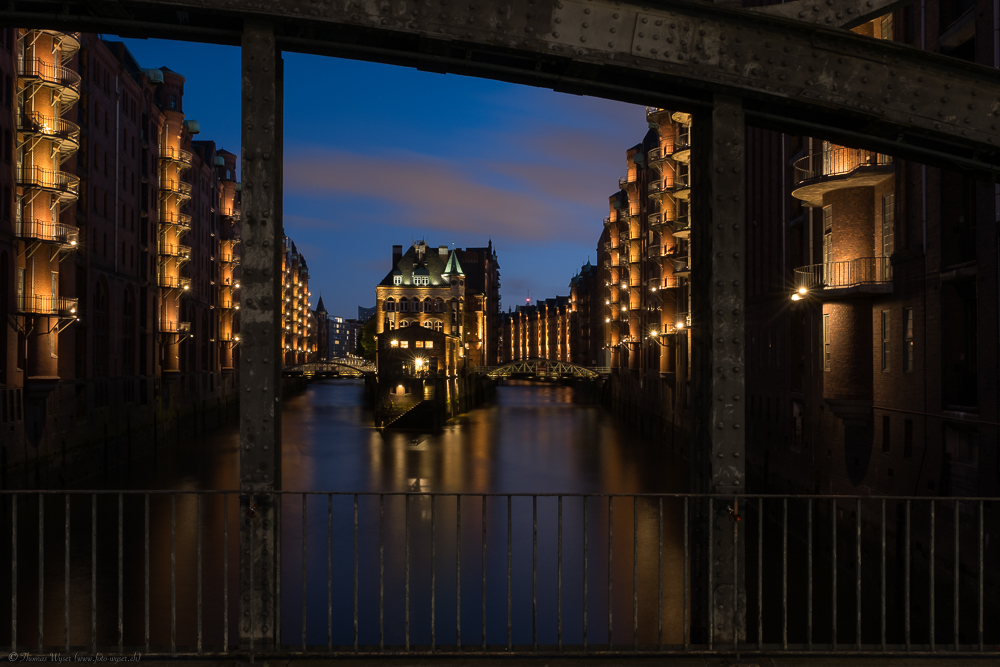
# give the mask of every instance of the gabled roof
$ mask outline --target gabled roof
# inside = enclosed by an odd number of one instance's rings
[[[417,251],[418,243],[410,246],[393,267],[380,282],[379,286],[393,286],[395,277],[401,277],[404,285],[413,285],[413,275],[429,276],[430,287],[439,287],[450,286],[450,280],[443,277],[446,261],[440,254],[438,248],[426,246],[422,260]]]

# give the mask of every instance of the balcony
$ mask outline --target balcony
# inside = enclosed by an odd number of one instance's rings
[[[818,264],[795,268],[795,289],[805,289],[809,292],[818,291],[823,297],[828,298],[858,294],[879,294],[892,292],[892,265],[888,258],[880,257],[867,257],[847,261]]]
[[[80,178],[72,174],[57,170],[46,169],[35,166],[24,166],[15,168],[15,178],[18,186],[28,189],[42,189],[55,194],[62,199],[74,200],[78,197]]]
[[[55,244],[68,249],[78,246],[79,231],[76,227],[56,222],[36,220],[18,220],[15,224],[15,235],[20,238]]]
[[[192,165],[193,158],[193,154],[189,151],[178,148],[169,147],[165,147],[160,150],[159,159],[163,162],[168,162],[178,164],[187,168]]]
[[[80,139],[80,129],[78,125],[62,118],[57,117],[45,116],[36,112],[30,112],[22,114],[17,114],[17,132],[24,134],[44,138],[54,142],[62,156],[62,162],[79,149]]]
[[[647,248],[647,257],[652,260],[659,260],[662,256],[662,245],[652,245]]]
[[[671,256],[670,261],[673,268],[673,276],[676,278],[686,278],[690,276],[691,270],[687,256]]]
[[[171,321],[160,321],[159,323],[159,330],[161,333],[178,334],[186,334],[191,332],[191,322]]]
[[[676,162],[686,164],[690,162],[690,125],[682,125],[678,127],[678,131],[674,139],[674,144],[670,152],[670,157]]]
[[[619,177],[618,182],[620,189],[626,189],[630,185],[634,185],[637,181],[637,175],[633,173],[622,177]]]
[[[655,107],[646,107],[646,114],[647,122],[655,123],[657,118],[660,114],[667,113],[667,110],[661,108]]]
[[[672,234],[675,238],[684,239],[690,238],[691,230],[690,218],[684,218],[675,221]]]
[[[241,217],[241,213],[239,209],[233,208],[226,208],[222,210],[221,214],[224,218],[228,218],[232,221],[239,221]]]
[[[73,319],[77,317],[78,299],[47,295],[17,294],[17,313]]]
[[[191,199],[193,188],[191,184],[179,180],[171,179],[160,179],[160,186],[161,192],[175,195],[183,199]]]
[[[188,246],[173,244],[161,244],[159,248],[159,254],[162,256],[167,256],[186,260],[190,259],[191,248]]]
[[[161,272],[158,278],[158,286],[169,289],[181,289],[186,291],[190,289],[192,282],[190,278],[167,275]]]
[[[807,206],[818,207],[823,206],[823,195],[827,192],[845,188],[875,186],[891,177],[894,172],[893,161],[891,156],[865,150],[848,148],[838,146],[803,157],[794,162],[796,186],[791,195],[803,201]]]
[[[25,80],[38,83],[47,87],[59,89],[63,106],[67,108],[76,102],[79,98],[81,79],[80,75],[71,69],[37,58],[18,58],[18,76]]]
[[[177,228],[186,232],[191,230],[191,215],[180,213],[176,213],[160,212],[159,221],[161,225],[169,226]]]
[[[670,156],[670,152],[668,148],[664,147],[657,147],[648,151],[647,156],[649,166],[656,168],[662,172],[662,167],[669,162]]]
[[[669,196],[676,200],[679,199],[685,200],[691,195],[691,187],[688,183],[688,176],[685,172],[674,176],[673,178],[656,181],[652,181],[646,191],[649,196],[658,201],[662,201],[664,196]]]
[[[221,252],[220,255],[220,261],[225,264],[239,264],[241,258],[237,254],[230,252]]]
[[[233,310],[238,309],[238,301],[231,298],[221,298],[220,301],[220,308],[224,310]]]
[[[613,225],[615,221],[613,221],[611,217],[605,217],[603,220],[603,225],[608,228],[612,223]]]

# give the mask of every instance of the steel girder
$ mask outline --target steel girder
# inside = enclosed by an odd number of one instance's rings
[[[492,378],[507,377],[514,375],[537,375],[540,363],[545,366],[545,375],[568,376],[586,378],[598,378],[599,374],[587,368],[565,362],[540,359],[529,360],[512,362],[493,369],[487,375]]]
[[[643,5],[614,0],[497,0],[489,3],[440,0],[250,0],[12,0],[0,20],[9,25],[29,25],[238,44],[245,20],[263,20],[273,27],[280,50],[334,55],[500,79],[687,111],[710,107],[713,93],[741,97],[748,124],[819,137],[927,163],[974,169],[996,177],[1000,170],[1000,71],[810,22],[811,17],[789,17],[693,1],[663,0]],[[844,0],[829,3],[845,11],[858,3]],[[870,0],[857,10],[883,5],[885,0]]]

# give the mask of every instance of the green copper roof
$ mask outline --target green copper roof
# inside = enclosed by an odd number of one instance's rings
[[[442,272],[442,276],[455,275],[460,275],[464,276],[464,272],[459,262],[456,251],[453,250],[450,255],[444,271]]]

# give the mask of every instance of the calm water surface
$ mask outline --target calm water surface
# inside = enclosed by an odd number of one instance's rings
[[[499,387],[494,401],[450,422],[440,433],[379,432],[363,406],[363,384],[351,381],[323,381],[284,403],[282,481],[285,491],[335,492],[309,495],[287,494],[282,498],[282,642],[309,646],[403,644],[456,643],[481,645],[580,643],[607,644],[609,623],[613,642],[631,644],[636,631],[640,642],[678,641],[683,602],[682,514],[676,501],[649,499],[565,496],[540,498],[474,495],[531,493],[574,494],[681,492],[687,490],[687,462],[623,429],[601,406],[574,403],[572,388],[543,384],[515,384]],[[193,645],[200,622],[205,645],[222,644],[227,584],[229,642],[237,640],[238,497],[153,496],[149,498],[149,593],[146,584],[145,497],[126,494],[121,501],[123,645],[144,647],[147,596],[151,645]],[[71,497],[69,567],[65,550],[66,501],[61,495],[46,501],[43,527],[38,527],[38,504],[22,503],[18,536],[18,644],[38,645],[40,616],[46,645],[64,643],[68,587],[70,645],[89,645],[95,619],[98,644],[118,644],[118,497],[98,497],[96,524],[92,497]],[[238,432],[235,423],[203,437],[174,445],[106,479],[93,480],[84,488],[201,490],[237,488]],[[0,621],[0,644],[10,644],[10,609]],[[404,497],[385,494],[402,491],[470,495]],[[2,577],[0,597],[10,593],[9,577]],[[97,551],[96,588],[91,557]],[[177,614],[170,616],[170,599],[176,599]],[[90,608],[96,589],[96,615]],[[199,622],[198,589],[203,601]]]

